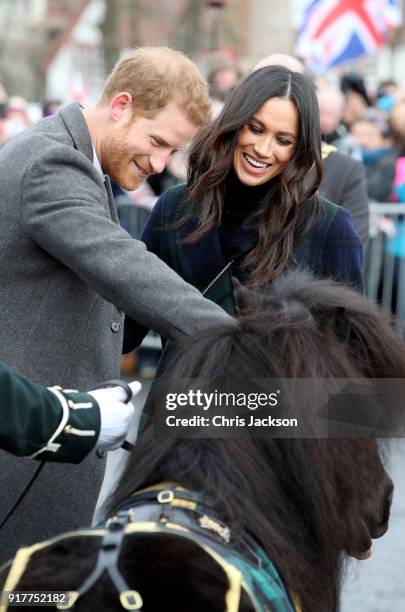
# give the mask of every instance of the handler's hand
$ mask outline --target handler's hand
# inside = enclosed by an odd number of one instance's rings
[[[101,424],[100,434],[96,446],[97,449],[102,449],[111,450],[119,448],[125,440],[135,413],[135,409],[132,402],[124,403],[127,398],[127,394],[123,388],[117,386],[88,392],[97,402],[100,408]],[[133,393],[133,397],[139,393],[142,387],[139,382],[135,381],[129,384]]]

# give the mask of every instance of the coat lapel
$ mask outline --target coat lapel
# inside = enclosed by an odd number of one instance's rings
[[[89,130],[79,103],[71,103],[61,109],[59,114],[65,124],[67,130],[71,136],[74,143],[75,148],[82,153],[93,163],[93,148]]]
[[[74,143],[75,148],[82,153],[93,163],[93,147],[89,130],[82,111],[81,106],[77,103],[72,103],[61,109],[59,113]],[[117,212],[112,191],[110,178],[106,175],[104,178],[104,182],[108,200],[108,205],[111,217],[114,222],[119,223]]]
[[[110,209],[111,218],[117,223],[119,223],[119,221],[116,207],[112,191],[111,185],[111,181],[108,175],[105,175],[105,181],[104,179],[105,187],[107,192],[109,209]]]

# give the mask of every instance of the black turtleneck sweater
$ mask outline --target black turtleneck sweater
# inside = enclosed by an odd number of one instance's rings
[[[227,176],[223,215],[219,228],[219,235],[222,253],[227,261],[234,259],[237,266],[240,258],[252,248],[257,235],[256,226],[256,212],[261,202],[269,189],[269,182],[254,187],[244,185],[238,178],[232,168]]]

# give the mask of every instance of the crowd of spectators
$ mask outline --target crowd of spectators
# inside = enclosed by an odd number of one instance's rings
[[[322,130],[324,140],[343,152],[361,160],[365,164],[368,194],[371,202],[405,202],[405,176],[404,172],[405,152],[405,90],[392,80],[380,82],[374,94],[367,90],[363,79],[355,74],[347,74],[341,79],[340,88],[322,84],[318,90]]]

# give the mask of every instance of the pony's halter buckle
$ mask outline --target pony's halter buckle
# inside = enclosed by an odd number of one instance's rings
[[[157,497],[157,501],[161,504],[165,504],[172,503],[174,499],[174,492],[171,490],[163,490],[158,493]]]
[[[126,590],[128,591],[121,592],[119,596],[120,601],[123,608],[127,610],[142,610],[143,602],[142,598],[138,592],[133,590]]]

